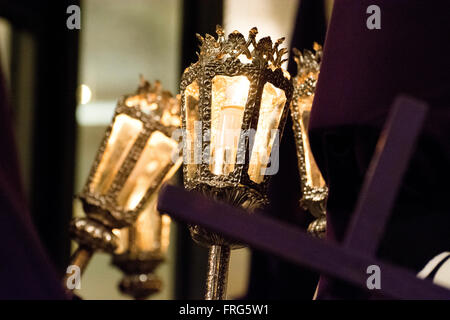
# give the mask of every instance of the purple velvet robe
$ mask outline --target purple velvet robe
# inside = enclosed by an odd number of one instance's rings
[[[406,94],[427,102],[430,106],[425,125],[403,181],[393,212],[377,255],[381,259],[418,271],[436,254],[450,249],[450,209],[445,200],[450,194],[450,79],[450,2],[443,0],[428,1],[414,0],[336,0],[324,47],[324,55],[310,122],[310,138],[315,157],[329,185],[328,218],[327,240],[338,242],[342,241],[381,128],[395,97],[400,94]],[[365,296],[339,282],[322,277],[320,283],[319,298],[356,298]],[[381,29],[367,29],[366,22],[371,14],[365,13],[369,5],[378,5],[381,11]]]
[[[61,286],[59,277],[50,262],[33,226],[22,188],[12,126],[11,111],[8,104],[4,79],[0,69],[0,192],[0,290],[0,299],[63,299],[67,298]]]

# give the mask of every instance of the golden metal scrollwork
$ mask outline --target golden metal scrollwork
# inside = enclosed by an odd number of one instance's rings
[[[316,163],[310,147],[308,132],[309,121],[317,82],[320,70],[320,65],[322,54],[322,47],[315,42],[314,49],[315,53],[306,49],[303,53],[294,48],[293,50],[294,56],[298,69],[297,75],[294,79],[294,92],[292,102],[290,107],[297,150],[298,162],[301,184],[302,197],[300,201],[300,205],[317,219],[310,224],[308,228],[308,232],[320,238],[324,237],[326,229],[326,206],[328,194],[328,188]]]

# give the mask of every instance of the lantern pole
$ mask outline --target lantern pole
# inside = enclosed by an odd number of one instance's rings
[[[94,252],[95,251],[87,246],[81,245],[80,245],[71,257],[71,259],[69,267],[72,266],[76,266],[79,268],[80,272],[79,276],[81,276],[90,260]],[[68,281],[69,281],[72,274],[66,273],[63,279],[63,288],[68,288]]]
[[[208,267],[205,300],[226,300],[226,294],[228,274],[228,270],[231,250],[229,246],[221,245],[212,245],[209,250]]]

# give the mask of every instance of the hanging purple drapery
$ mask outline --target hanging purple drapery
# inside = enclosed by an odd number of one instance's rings
[[[450,210],[445,200],[450,193],[450,171],[448,167],[450,160],[450,66],[449,18],[450,5],[448,1],[392,0],[336,0],[325,43],[323,60],[310,123],[310,137],[314,154],[330,188],[328,207],[327,241],[342,241],[382,125],[395,96],[405,93],[428,103],[430,107],[425,125],[410,164],[378,252],[378,257],[416,271],[420,270],[434,255],[450,249]],[[363,298],[354,289],[332,280],[322,278],[318,298],[336,297],[341,298]],[[371,14],[365,12],[370,5],[378,5],[381,11],[381,29],[368,30],[366,20]]]
[[[66,298],[56,272],[50,262],[33,226],[22,187],[19,170],[17,154],[13,134],[11,111],[8,104],[4,79],[0,69],[0,148],[1,152],[0,161],[0,280],[0,299],[62,299]]]

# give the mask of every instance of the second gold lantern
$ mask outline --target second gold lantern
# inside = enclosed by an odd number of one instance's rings
[[[301,184],[302,197],[299,204],[317,218],[312,222],[308,228],[308,232],[318,237],[323,238],[326,230],[326,205],[328,194],[328,189],[311,151],[308,134],[308,129],[310,117],[315,91],[320,69],[320,65],[322,54],[322,49],[319,44],[314,44],[315,53],[308,50],[303,53],[294,48],[294,59],[297,64],[297,75],[294,79],[294,96],[290,107],[293,121],[293,127],[297,149],[297,153]]]

